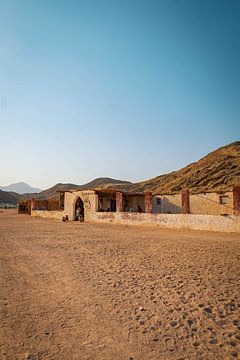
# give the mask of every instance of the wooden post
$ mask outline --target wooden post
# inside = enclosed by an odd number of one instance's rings
[[[187,190],[183,190],[181,191],[182,203],[182,214],[190,214],[190,194],[189,190],[185,189]]]

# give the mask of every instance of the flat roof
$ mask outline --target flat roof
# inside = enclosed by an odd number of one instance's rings
[[[122,193],[123,195],[132,196],[143,196],[146,194],[139,192],[126,192],[115,189],[111,189],[105,188],[107,189],[101,188],[96,188],[92,189],[75,189],[69,190],[71,189],[65,190],[64,189],[55,191],[59,193],[71,192],[71,193],[79,191],[85,192],[88,191],[93,191],[97,193],[98,194],[104,194],[113,195],[117,193],[118,192]]]

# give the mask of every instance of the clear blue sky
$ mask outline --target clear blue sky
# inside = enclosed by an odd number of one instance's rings
[[[12,182],[23,181],[42,188],[50,187],[57,182],[72,182],[80,184],[97,177],[105,176],[134,181],[145,179],[178,169],[217,148],[240,138],[240,0],[101,0],[0,0],[0,158],[1,164],[0,185],[6,185]]]

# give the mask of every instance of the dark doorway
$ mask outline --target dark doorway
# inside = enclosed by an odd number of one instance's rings
[[[111,207],[110,208],[111,212],[115,212],[116,210],[116,199],[111,199],[111,204],[110,205]]]
[[[84,221],[84,205],[82,200],[79,196],[78,198],[75,205],[75,220]]]

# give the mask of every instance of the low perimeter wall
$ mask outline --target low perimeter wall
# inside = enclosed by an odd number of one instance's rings
[[[235,232],[240,233],[240,217],[232,215],[225,216],[217,215],[206,215],[184,214],[159,214],[141,213],[119,212],[92,212],[89,221],[101,223],[111,223],[143,225],[156,225],[167,228],[180,229],[206,230],[210,231],[231,232]],[[55,211],[33,210],[31,216],[37,217],[61,220],[64,215],[64,211]]]
[[[237,232],[240,233],[240,217],[232,215],[225,216],[217,215],[204,215],[182,214],[160,214],[138,213],[114,212],[106,213],[100,212],[96,212],[92,214],[92,221],[97,222],[117,223],[124,224],[134,224],[139,225],[143,224],[156,225],[167,228],[180,229],[209,230],[207,231],[233,232]]]
[[[62,220],[62,218],[64,215],[64,211],[59,210],[57,211],[38,210],[37,210],[32,210],[31,216],[44,218],[55,219]]]

